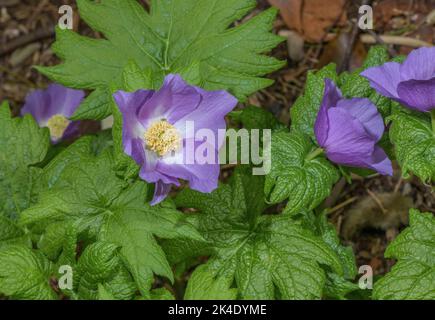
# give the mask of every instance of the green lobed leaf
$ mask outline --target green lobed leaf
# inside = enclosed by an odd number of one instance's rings
[[[134,280],[128,270],[125,266],[120,266],[117,273],[109,280],[103,284],[111,294],[116,300],[131,300],[137,292],[137,286],[134,281]]]
[[[237,288],[231,288],[233,280],[230,278],[221,277],[216,279],[213,272],[209,270],[207,265],[202,265],[197,267],[190,277],[184,298],[186,300],[235,300],[237,297]]]
[[[352,282],[355,278],[357,274],[356,260],[353,252],[352,247],[342,245],[334,225],[328,222],[327,217],[325,213],[317,215],[311,212],[304,212],[299,215],[301,220],[309,230],[313,230],[314,233],[322,238],[325,243],[337,254],[344,272],[343,275],[336,274],[330,270],[326,270],[327,274],[326,284],[324,290],[324,297],[331,299],[346,299],[347,294],[359,289],[358,285]]]
[[[50,143],[48,130],[39,128],[39,127],[32,117],[28,115],[22,118],[12,118],[8,103],[3,103],[0,107],[0,214],[13,219],[17,219],[21,211],[29,207],[33,201],[37,192],[40,172],[42,170],[34,166],[44,160]]]
[[[97,284],[104,281],[109,278],[113,277],[117,269],[121,262],[118,256],[117,252],[119,248],[117,245],[101,241],[99,241],[92,244],[86,248],[81,256],[77,266],[80,282],[85,282],[90,285],[97,287]]]
[[[315,234],[319,235],[328,246],[336,252],[341,262],[342,267],[344,271],[344,278],[346,279],[353,280],[357,274],[357,270],[355,256],[353,252],[352,247],[342,245],[341,243],[335,227],[333,224],[329,223],[325,214],[320,214],[322,215],[317,216],[315,222],[316,226],[314,230],[316,230]]]
[[[347,296],[359,290],[358,284],[352,282],[346,279],[345,278],[334,273],[328,273],[325,287],[324,292],[324,297],[328,299],[351,300]]]
[[[25,246],[19,245],[13,245],[0,249],[0,293],[5,295],[12,299],[55,300],[57,296],[50,286],[50,262],[42,255],[32,250]]]
[[[16,222],[11,219],[4,216],[0,215],[0,250],[4,246],[15,244],[26,244],[30,247],[31,243],[29,235],[26,234],[24,230],[17,225]]]
[[[149,70],[153,75],[153,82],[151,88],[159,88],[166,73],[179,73],[186,79],[209,90],[227,89],[242,100],[254,92],[271,84],[272,80],[261,77],[282,67],[284,63],[272,57],[264,55],[284,39],[269,32],[276,14],[276,9],[269,9],[243,23],[233,27],[229,26],[249,13],[257,5],[255,0],[167,0],[153,1],[149,13],[135,0],[104,0],[97,2],[86,0],[77,0],[80,15],[87,24],[104,35],[106,39],[94,39],[79,35],[69,30],[57,29],[56,41],[52,49],[64,62],[52,67],[38,67],[39,71],[53,80],[70,87],[91,89],[101,91],[87,99],[74,116],[75,119],[92,118],[101,119],[110,113],[110,97],[102,93],[114,82],[118,88],[122,85],[122,70],[132,60],[143,70]]]
[[[106,295],[106,300],[110,298],[107,295],[111,296],[110,300],[123,299],[132,299],[136,291],[136,287],[133,280],[124,267],[118,254],[119,248],[118,246],[107,242],[99,241],[92,244],[86,248],[81,256],[75,269],[74,287],[80,299],[92,300],[101,299],[101,294]]]
[[[142,71],[135,61],[132,60],[131,59],[123,70],[122,77],[122,87],[125,91],[130,92],[134,92],[141,89],[148,88],[152,88],[153,84],[152,83],[152,73],[148,70]]]
[[[409,300],[435,300],[435,219],[432,213],[421,213],[417,210],[411,208],[410,213],[410,226],[400,233],[398,237],[388,246],[384,256],[387,258],[393,258],[398,260],[389,273],[374,284],[373,298],[378,299]]]
[[[234,111],[230,113],[231,118],[243,124],[243,127],[249,130],[254,129],[275,129],[281,126],[279,122],[272,113],[268,111],[263,108],[254,106],[248,106],[239,111]]]
[[[400,165],[403,177],[409,177],[410,174],[415,174],[424,182],[430,183],[435,181],[435,134],[432,130],[430,115],[425,113],[409,112],[407,110],[399,109],[389,118],[391,122],[389,133],[390,139],[394,146],[396,158]]]
[[[115,298],[109,290],[102,284],[98,284],[98,300],[107,300],[111,301],[112,300],[116,300]]]
[[[151,292],[151,299],[154,300],[175,300],[174,296],[173,295],[168,289],[164,288],[156,288],[158,289],[153,289]]]
[[[389,55],[388,50],[386,46],[378,45],[374,46],[371,46],[367,56],[363,64],[363,68],[366,69],[372,67],[378,66],[388,62],[389,58]]]
[[[67,148],[63,150],[50,161],[43,169],[41,177],[43,185],[49,188],[53,187],[58,181],[64,170],[70,165],[78,163],[93,154],[92,145],[93,141],[93,137],[89,136],[86,136],[79,139],[72,144]]]
[[[332,187],[337,181],[339,177],[338,171],[327,159],[322,156],[311,159],[307,157],[316,147],[311,141],[309,137],[300,133],[290,133],[281,131],[273,133],[272,138],[271,162],[272,166],[271,171],[266,177],[265,188],[265,193],[271,203],[278,203],[288,199],[287,206],[285,212],[291,214],[299,213],[301,209],[311,210],[317,207],[330,193]]]
[[[118,177],[114,169],[114,160],[110,149],[96,157],[92,155],[81,158],[80,162],[69,163],[51,189],[42,194],[37,204],[23,212],[20,222],[21,225],[31,226],[32,224],[58,221],[73,224],[79,233],[103,241],[112,243],[120,247],[119,254],[143,295],[148,297],[154,273],[172,280],[173,275],[164,253],[156,241],[155,236],[162,238],[173,238],[177,237],[202,239],[191,225],[184,221],[183,215],[174,209],[160,206],[152,207],[146,203],[147,189],[147,184],[139,181],[133,183],[129,183]]]
[[[71,118],[71,120],[92,119],[98,120],[102,120],[106,118],[111,115],[110,100],[110,90],[105,87],[98,87],[86,97],[77,109]],[[43,73],[42,69],[38,69]]]
[[[38,249],[51,261],[56,262],[56,266],[67,265],[74,266],[76,262],[77,236],[77,229],[71,224],[66,224],[62,222],[57,222],[48,225],[44,233],[40,238],[38,242]]]
[[[202,212],[191,217],[206,241],[201,249],[208,248],[212,253],[206,267],[194,272],[193,284],[189,285],[188,297],[204,297],[204,290],[218,295],[213,298],[222,297],[222,292],[218,293],[216,288],[225,288],[225,297],[230,298],[229,287],[234,279],[238,292],[238,297],[244,299],[273,299],[279,297],[283,299],[308,299],[321,297],[326,277],[320,264],[329,266],[339,274],[342,274],[342,269],[337,255],[318,237],[287,215],[260,215],[265,208],[264,199],[261,195],[263,188],[262,177],[247,175],[237,170],[229,185],[224,185],[209,195],[203,195],[188,189],[183,190],[176,199],[177,206],[197,209]],[[196,277],[208,279],[200,285]],[[187,242],[183,242],[192,255],[192,248],[187,246]],[[174,246],[179,250],[182,246]],[[206,289],[204,283],[209,283]]]

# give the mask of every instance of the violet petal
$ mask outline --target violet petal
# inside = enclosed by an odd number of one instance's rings
[[[370,157],[373,151],[375,142],[367,133],[362,124],[350,114],[341,108],[332,108],[327,112],[330,120],[329,127],[329,134],[325,144],[326,152],[329,159],[339,164],[350,166],[365,167],[365,164]]]
[[[179,179],[187,180],[191,188],[203,192],[210,192],[217,187],[219,172],[218,150],[219,146],[216,142],[207,149],[213,151],[214,160],[213,164],[188,164],[183,157],[187,140],[193,145],[195,154],[196,147],[203,146],[203,138],[199,137],[196,142],[194,137],[186,140],[187,135],[185,131],[187,121],[194,122],[195,132],[203,128],[212,130],[216,138],[218,129],[226,129],[224,116],[236,106],[238,100],[224,91],[208,91],[189,85],[178,75],[168,75],[161,89],[157,91],[140,90],[134,93],[128,93],[120,91],[113,95],[123,117],[123,139],[124,151],[130,156],[141,166],[140,177],[147,182],[156,183],[156,189],[153,204],[160,202],[168,195],[171,185],[180,185]],[[153,126],[164,119],[177,130],[180,135],[180,142],[182,146],[180,150],[174,149],[176,162],[169,154],[158,154],[153,143],[160,143],[160,138],[152,140],[158,142],[149,142],[145,141],[145,134],[165,134],[154,130],[168,130],[168,128]],[[169,145],[165,147],[173,147]]]
[[[338,108],[342,108],[349,112],[354,118],[359,120],[364,127],[368,134],[370,134],[376,142],[380,140],[384,132],[385,127],[384,122],[382,117],[378,111],[376,106],[368,99],[364,98],[355,98],[351,99],[344,99],[338,102],[337,105]]]
[[[428,112],[435,108],[435,77],[429,80],[410,80],[400,83],[398,87],[398,92],[401,99],[405,105],[413,109],[420,111]]]
[[[329,128],[328,109],[334,106],[342,99],[342,95],[340,91],[334,84],[330,79],[325,79],[325,86],[324,95],[322,101],[317,118],[315,123],[314,130],[317,140],[320,146],[324,147],[328,134]]]
[[[197,92],[194,87],[189,85],[178,75],[168,75],[165,79],[164,83],[161,89],[155,92],[139,111],[138,115],[140,120],[146,125],[144,122],[150,120],[158,118],[161,119],[166,119],[169,123],[173,124],[188,113],[196,109],[201,100],[201,96]]]
[[[362,72],[361,75],[366,78],[370,81],[371,87],[383,95],[390,98],[399,98],[397,91],[397,87],[399,83],[401,78],[400,74],[400,70],[401,64],[394,62],[388,62],[381,66],[375,67],[370,68]]]
[[[369,162],[368,160],[366,163],[367,167],[376,171],[383,175],[387,175],[392,176],[393,174],[393,169],[391,160],[388,157],[384,150],[378,146],[377,147],[376,145]]]
[[[429,80],[435,77],[435,46],[430,48],[421,48],[413,51],[409,54],[407,58],[401,66],[400,71],[401,76],[400,81],[415,80]]]

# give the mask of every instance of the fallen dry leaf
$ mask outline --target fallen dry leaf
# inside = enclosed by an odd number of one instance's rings
[[[345,58],[347,48],[350,44],[351,40],[351,35],[347,32],[342,32],[326,45],[319,59],[319,62],[316,66],[317,69],[320,69],[329,63],[334,62],[338,67],[342,64]],[[363,43],[357,39],[352,52],[349,63],[349,70],[353,70],[361,66],[363,62],[367,55],[367,51]]]
[[[269,0],[270,3],[280,9],[280,12],[284,20],[289,28],[298,31],[308,42],[320,42],[324,37],[329,28],[335,24],[342,25],[346,22],[346,14],[344,11],[346,0],[331,0],[327,1],[323,0]]]

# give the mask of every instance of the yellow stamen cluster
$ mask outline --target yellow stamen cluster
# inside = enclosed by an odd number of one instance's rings
[[[48,120],[47,127],[49,128],[51,137],[55,139],[61,139],[66,129],[70,123],[70,121],[65,117],[63,115],[57,114],[52,117]]]
[[[144,136],[147,148],[155,152],[160,156],[164,156],[169,152],[177,150],[180,146],[181,137],[179,133],[176,128],[165,120],[161,120],[152,124],[145,133]]]

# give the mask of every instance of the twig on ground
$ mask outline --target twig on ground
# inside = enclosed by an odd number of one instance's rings
[[[8,43],[1,49],[0,50],[0,57],[2,56],[10,53],[17,49],[30,43],[36,42],[47,38],[53,37],[55,33],[54,29],[47,30],[43,29],[40,29],[33,33],[30,33],[13,40]]]
[[[382,201],[376,196],[376,194],[367,188],[366,189],[366,190],[369,195],[376,203],[384,214],[386,214],[388,211],[383,205]]]
[[[403,180],[403,179],[401,176],[400,178],[396,185],[395,184],[394,193],[397,193],[399,190],[402,184]]]
[[[401,36],[385,35],[379,35],[379,39],[380,39],[386,44],[395,45],[399,45],[418,48],[421,47],[430,47],[434,46],[430,43],[426,42],[425,41],[413,38]],[[364,43],[369,44],[376,44],[378,41],[376,37],[371,34],[364,34],[360,36],[360,40]]]
[[[2,72],[8,74],[20,82],[27,85],[32,88],[36,88],[37,86],[36,84],[29,80],[25,77],[17,73],[12,71],[7,68],[0,65],[0,72]]]
[[[333,208],[330,209],[326,211],[328,215],[329,214],[333,213],[341,209],[354,202],[359,198],[355,196],[355,197],[350,198],[337,205]]]
[[[385,42],[377,33],[372,30],[367,30],[367,33],[374,37],[376,39],[376,43],[386,46],[389,53],[391,57],[395,57],[398,55],[397,51],[392,48],[386,43]]]
[[[326,211],[328,215],[333,213],[356,201],[359,198],[356,196],[353,197],[348,199],[334,207]]]

